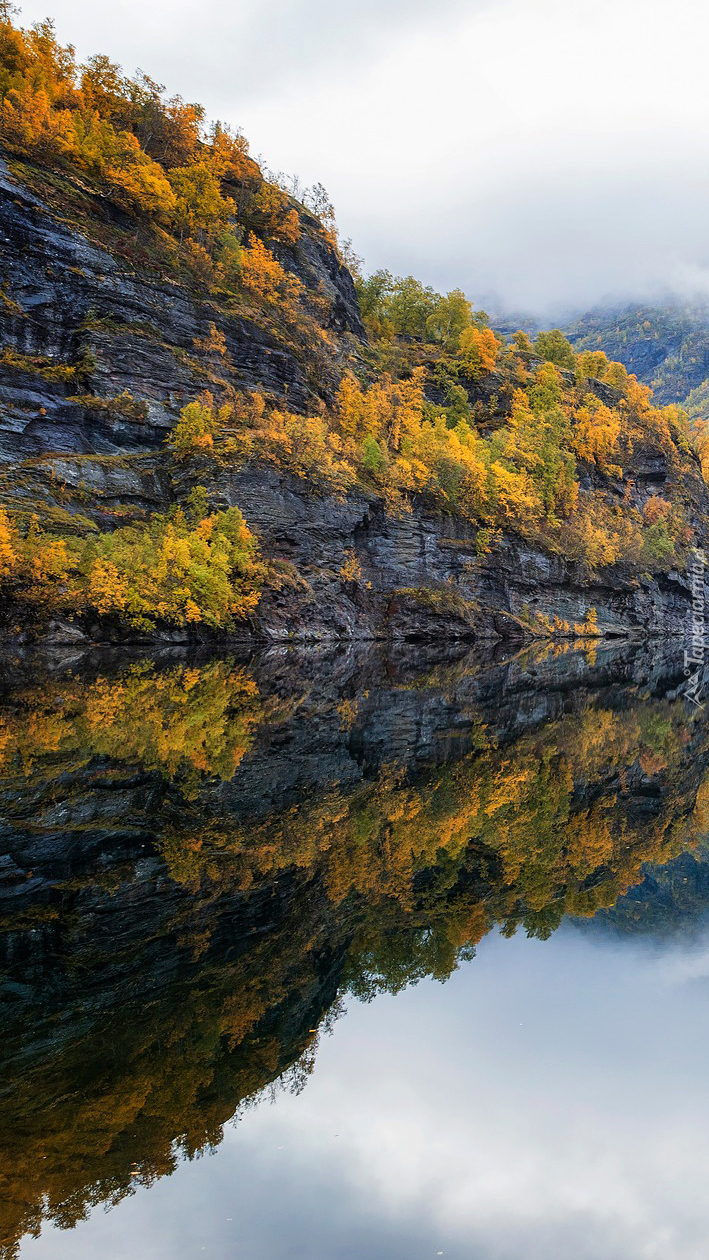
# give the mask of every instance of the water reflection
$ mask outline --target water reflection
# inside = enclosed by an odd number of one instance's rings
[[[398,993],[422,977],[447,978],[486,938],[477,961],[443,991],[422,985],[421,1021],[457,1020],[456,986],[479,975],[488,950],[520,985],[534,944],[504,941],[521,925],[532,938],[548,938],[567,914],[587,918],[605,910],[605,950],[610,906],[618,931],[629,932],[642,904],[673,903],[671,862],[701,866],[709,805],[709,737],[700,711],[683,701],[681,662],[653,660],[637,649],[527,657],[484,668],[470,658],[432,668],[378,653],[301,661],[286,653],[257,660],[18,660],[9,671],[2,711],[0,909],[5,980],[0,991],[4,1033],[0,1125],[4,1179],[2,1234],[5,1256],[46,1222],[72,1227],[98,1204],[116,1204],[142,1185],[156,1204],[160,1179],[198,1152],[220,1145],[230,1117],[249,1112],[237,1134],[259,1132],[309,1114],[298,1095],[318,1056],[318,1081],[342,998]],[[550,943],[572,986],[585,983],[574,960],[594,939],[565,931]],[[385,1151],[373,1165],[386,1188],[386,1136],[380,1124],[369,1137],[360,1123],[368,1094],[360,1081],[352,1142]],[[411,1098],[396,1111],[394,1166],[418,1147],[405,1135],[423,1121]],[[379,1108],[407,1086],[400,1067],[416,1057],[400,1043],[399,1081],[378,1068],[368,1087]],[[497,1095],[486,1107],[486,1148],[522,1141],[503,1124],[505,1109]],[[250,1255],[302,1254],[279,1246],[253,1223]],[[277,1080],[286,1094],[273,1113],[248,1109]],[[380,1049],[396,1033],[399,1002],[375,1035]],[[464,1069],[452,1047],[435,1068],[455,1078]],[[369,1012],[384,1009],[379,1002],[348,1015],[347,1043]],[[77,1245],[77,1235],[50,1235],[48,1256]],[[374,1254],[398,1254],[380,1220]],[[488,1053],[505,1059],[508,1031]],[[155,1255],[193,1254],[178,1244]],[[500,1205],[513,1189],[511,1181],[497,1189]],[[247,1140],[237,1160],[257,1158]],[[489,1011],[492,1031],[504,1012]],[[647,862],[663,868],[644,879]]]

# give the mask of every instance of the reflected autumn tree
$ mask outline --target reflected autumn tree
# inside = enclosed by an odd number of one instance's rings
[[[403,766],[385,765],[374,779],[345,790],[335,789],[246,825],[213,815],[205,828],[197,806],[164,832],[159,844],[173,877],[192,888],[220,882],[246,890],[291,868],[317,871],[331,902],[396,908],[405,914],[424,913],[428,921],[440,911],[451,926],[451,938],[477,941],[494,922],[513,932],[520,925],[533,934],[548,935],[565,914],[588,915],[610,905],[638,879],[644,862],[666,863],[704,831],[704,796],[691,775],[685,798],[679,771],[692,741],[707,751],[700,722],[682,705],[660,699],[613,711],[593,705],[499,749],[486,741],[483,724],[470,724],[476,750],[434,771],[411,777]]]
[[[0,713],[0,773],[52,778],[100,757],[137,766],[146,773],[154,771],[177,784],[186,797],[193,795],[202,779],[212,775],[226,781],[233,776],[250,745],[255,726],[269,718],[252,675],[222,659],[199,667],[179,665],[159,671],[150,661],[135,665],[116,678],[100,677],[89,684],[76,679],[55,684],[48,683],[13,697],[13,706]]]
[[[709,736],[696,712],[675,698],[648,698],[633,688],[577,693],[574,706],[544,722],[499,734],[490,705],[465,708],[459,738],[441,761],[389,756],[385,740],[374,763],[362,753],[371,695],[342,697],[336,688],[262,688],[249,670],[223,660],[196,665],[144,663],[88,680],[69,676],[18,688],[2,707],[0,779],[12,897],[2,898],[1,937],[10,980],[0,992],[6,1014],[0,1118],[2,1256],[15,1256],[22,1235],[39,1233],[44,1221],[71,1228],[97,1204],[111,1204],[220,1142],[224,1125],[277,1084],[300,1089],[314,1065],[318,1036],[349,996],[367,1001],[383,989],[394,993],[428,975],[444,981],[492,927],[546,937],[567,914],[592,916],[640,881],[646,863],[663,864],[702,841],[709,827]],[[318,734],[320,753],[295,790],[281,784],[280,744],[290,739],[306,751]],[[419,713],[446,681],[439,671],[407,689],[407,702]],[[320,761],[329,758],[335,768],[327,781],[314,778]]]

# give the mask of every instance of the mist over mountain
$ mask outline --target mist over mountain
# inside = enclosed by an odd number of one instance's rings
[[[667,298],[652,304],[593,309],[569,323],[565,331],[578,351],[602,350],[612,359],[621,361],[644,384],[650,386],[658,403],[682,403],[694,421],[705,414],[709,391],[709,303],[700,299],[682,301],[676,298]]]

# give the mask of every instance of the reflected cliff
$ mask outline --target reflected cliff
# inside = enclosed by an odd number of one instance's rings
[[[426,975],[445,980],[492,927],[546,938],[569,914],[627,930],[639,919],[650,922],[658,901],[682,906],[671,894],[677,863],[703,871],[703,842],[709,828],[709,736],[702,712],[684,700],[681,661],[652,659],[640,648],[593,652],[544,650],[494,664],[468,657],[435,664],[378,649],[297,656],[284,650],[251,660],[169,656],[147,659],[97,654],[7,660],[0,712],[0,879],[2,1071],[0,1106],[3,1194],[0,1255],[14,1255],[21,1235],[39,1232],[44,1220],[71,1227],[97,1204],[111,1204],[221,1140],[224,1124],[271,1088],[300,1089],[314,1065],[319,1040],[347,998],[397,991]]]

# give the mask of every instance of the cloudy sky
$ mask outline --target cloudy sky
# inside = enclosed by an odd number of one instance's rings
[[[437,0],[350,0],[121,0],[90,6],[83,0],[29,0],[21,6],[25,23],[52,15],[62,38],[74,42],[81,56],[104,50],[131,71],[139,66],[185,98],[204,102],[210,113],[242,128],[269,167],[325,184],[336,206],[341,227],[368,265],[413,273],[440,289],[462,286],[471,298],[547,314],[612,299],[643,298],[671,289],[682,293],[709,292],[709,90],[706,70],[709,8],[700,0]]]

